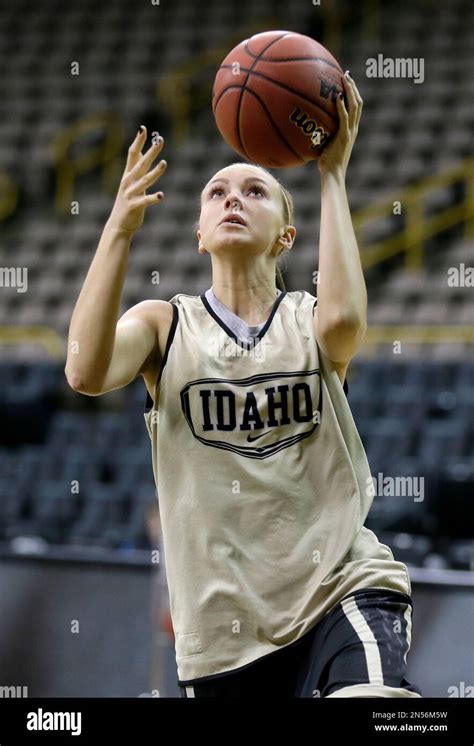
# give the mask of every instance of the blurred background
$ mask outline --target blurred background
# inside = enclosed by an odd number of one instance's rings
[[[307,34],[322,42],[354,77],[365,103],[360,129],[348,172],[348,192],[369,294],[369,330],[363,347],[348,367],[349,401],[378,488],[367,524],[411,570],[414,606],[414,629],[409,674],[427,697],[474,696],[472,637],[474,602],[473,424],[474,420],[474,295],[472,274],[474,239],[474,5],[468,0],[401,2],[322,0],[209,2],[43,1],[0,1],[0,414],[0,693],[12,696],[52,697],[178,696],[171,624],[167,612],[166,570],[161,551],[158,502],[153,480],[149,439],[143,418],[147,391],[142,380],[98,398],[71,391],[64,375],[68,328],[72,311],[114,200],[129,145],[141,123],[164,136],[168,168],[158,187],[166,193],[163,204],[147,211],[145,223],[133,241],[121,312],[147,298],[169,299],[178,291],[197,296],[211,286],[209,255],[199,256],[192,226],[198,215],[200,189],[217,169],[241,158],[232,152],[218,134],[210,105],[213,80],[222,58],[241,40],[266,29],[283,29]],[[318,169],[312,162],[301,168],[274,172],[294,194],[298,235],[284,275],[287,289],[316,293],[320,195]],[[366,77],[367,60],[376,56],[424,59],[424,80]],[[384,477],[418,479],[424,490],[416,495],[392,495],[383,486]]]

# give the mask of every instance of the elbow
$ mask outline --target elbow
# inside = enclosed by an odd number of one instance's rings
[[[90,396],[95,396],[101,394],[100,390],[96,387],[88,385],[78,373],[74,371],[71,371],[66,367],[64,371],[66,379],[70,388],[77,393],[79,393]]]
[[[78,375],[74,373],[69,371],[68,367],[66,365],[64,372],[67,382],[69,386],[72,390],[77,391],[81,384],[80,379]]]
[[[367,329],[367,319],[366,314],[340,312],[334,315],[331,318],[323,320],[320,316],[319,323],[320,332],[325,336],[330,335],[344,337],[365,336]]]
[[[360,347],[365,337],[367,330],[367,321],[356,316],[342,315],[319,327],[319,337],[328,357],[333,361],[342,363],[351,359]]]
[[[343,319],[341,326],[347,337],[352,338],[361,343],[367,333],[367,316],[357,316],[355,315],[349,318]]]

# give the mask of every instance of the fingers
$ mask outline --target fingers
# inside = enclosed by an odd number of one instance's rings
[[[145,207],[151,204],[155,204],[161,201],[164,197],[164,193],[162,191],[148,195],[146,195],[136,200],[136,206]]]
[[[343,77],[343,83],[349,106],[349,126],[352,128],[358,129],[362,111],[363,101],[353,79],[347,70]]]
[[[168,166],[166,160],[161,160],[155,167],[141,178],[134,182],[132,184],[129,190],[131,194],[142,193],[162,176]]]
[[[162,137],[160,135],[152,144],[146,153],[140,157],[129,172],[132,179],[135,179],[143,176],[163,148],[164,141]]]
[[[338,112],[339,118],[339,132],[343,132],[347,137],[349,134],[349,116],[346,108],[344,102],[342,92],[336,96],[336,104]]]
[[[128,154],[126,166],[125,171],[130,171],[137,162],[141,154],[141,150],[145,141],[146,141],[147,131],[145,126],[141,125],[134,140],[130,146],[128,150]]]

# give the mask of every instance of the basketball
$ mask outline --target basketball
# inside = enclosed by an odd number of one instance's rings
[[[300,166],[318,157],[337,131],[339,122],[335,96],[344,91],[342,81],[343,69],[326,48],[310,37],[294,32],[274,30],[257,34],[237,45],[224,59],[215,77],[212,95],[212,108],[218,130],[229,146],[245,159],[266,167],[283,168]]]

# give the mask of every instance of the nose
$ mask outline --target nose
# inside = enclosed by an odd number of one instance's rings
[[[229,208],[234,209],[237,204],[240,210],[241,208],[240,198],[236,197],[233,193],[229,193],[225,201],[225,205],[226,209]]]

